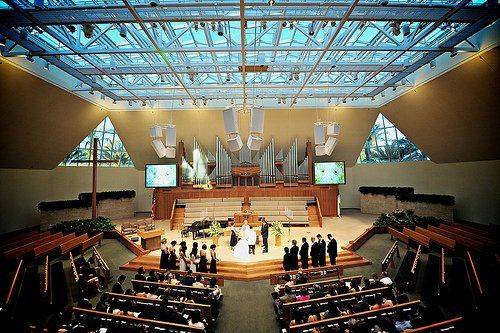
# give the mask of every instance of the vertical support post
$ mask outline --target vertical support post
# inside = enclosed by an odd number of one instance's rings
[[[97,187],[96,189],[97,183],[97,153],[98,139],[94,137],[93,143],[93,147],[92,168],[93,175],[92,182],[92,219],[96,219],[97,215],[97,193],[96,195]]]

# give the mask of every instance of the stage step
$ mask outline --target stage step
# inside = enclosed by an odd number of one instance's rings
[[[309,222],[309,226],[312,227],[318,227],[320,226],[319,221],[318,213],[316,205],[308,205],[307,207]]]
[[[271,259],[257,262],[244,262],[222,261],[218,263],[218,274],[223,275],[225,279],[234,280],[251,280],[268,279],[271,274],[282,272],[282,259]],[[371,262],[353,252],[347,251],[341,251],[337,258],[337,265],[343,268],[348,268],[367,265],[371,265]],[[131,270],[136,270],[140,267],[144,267],[146,269],[159,269],[159,257],[157,256],[145,255],[137,258],[120,267],[120,269]]]
[[[175,207],[174,209],[173,218],[171,222],[171,229],[174,230],[178,230],[182,229],[182,226],[184,222],[185,216],[185,208],[183,207]]]

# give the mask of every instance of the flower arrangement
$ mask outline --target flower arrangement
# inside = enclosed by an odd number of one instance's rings
[[[211,223],[208,229],[208,235],[211,237],[219,237],[222,232],[222,228],[219,222],[217,221],[215,221]]]
[[[277,221],[273,222],[270,229],[272,234],[276,236],[281,236],[283,233],[283,225],[281,222]]]

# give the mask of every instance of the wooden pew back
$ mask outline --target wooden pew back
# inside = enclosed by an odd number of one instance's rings
[[[391,239],[395,238],[406,244],[410,243],[409,242],[409,237],[406,235],[393,228],[389,227],[388,226],[388,231],[391,236]]]
[[[430,237],[427,236],[423,234],[421,234],[405,227],[404,229],[403,227],[403,234],[407,235],[410,239],[414,241],[418,244],[428,247],[430,242]]]
[[[53,234],[26,244],[16,247],[12,248],[5,252],[6,259],[11,260],[20,258],[24,256],[33,251],[35,247],[42,245],[57,239],[63,236],[62,231],[57,233]]]
[[[476,233],[451,226],[447,224],[441,223],[440,222],[439,228],[446,230],[447,230],[461,236],[475,240],[484,243],[489,244],[493,244],[496,242],[494,241],[488,237],[482,236]]]
[[[84,251],[98,244],[100,244],[103,238],[103,233],[100,233],[96,235],[89,238],[82,243],[82,251]]]
[[[444,229],[435,227],[431,225],[427,226],[428,230],[429,230],[447,237],[453,239],[459,244],[467,248],[473,249],[479,251],[480,251],[484,248],[485,244],[473,239],[459,235],[449,230]]]
[[[355,280],[359,280],[360,283],[363,277],[364,276],[358,275],[356,276],[349,276],[343,277],[339,279],[338,278],[325,280],[321,281],[315,281],[291,286],[292,292],[295,292],[303,288],[308,288],[312,287],[316,285],[320,286],[322,288],[325,286],[335,283],[340,282],[349,282]],[[284,286],[280,286],[278,290],[279,290],[279,294],[280,296],[284,295]]]
[[[341,267],[333,266],[327,266],[323,267],[318,267],[306,269],[296,270],[283,272],[270,275],[270,284],[273,285],[285,283],[284,278],[286,274],[290,275],[293,280],[295,275],[299,274],[299,272],[306,273],[308,276],[309,281],[311,281],[333,277],[340,278],[343,273],[343,269]]]
[[[455,240],[442,235],[433,231],[416,226],[415,231],[421,234],[425,235],[429,237],[431,241],[450,250],[454,250],[456,242]]]
[[[34,248],[34,254],[36,258],[37,258],[43,255],[48,254],[59,247],[62,244],[76,237],[74,233],[70,233],[70,234],[63,236],[51,241],[44,244],[38,246]]]
[[[169,290],[170,295],[175,296],[173,297],[185,295],[187,290],[190,290],[192,294],[194,300],[199,303],[200,302],[205,303],[204,301],[210,302],[209,295],[216,289],[205,287],[197,287],[181,285],[175,285],[157,282],[143,281],[135,280],[131,281],[134,290],[155,289],[161,288]]]
[[[79,236],[78,236],[67,241],[61,244],[60,245],[60,250],[61,254],[65,254],[70,251],[82,245],[83,242],[89,238],[87,234],[83,234]]]
[[[5,252],[11,249],[19,247],[23,245],[28,244],[35,241],[46,237],[50,235],[50,231],[47,231],[43,232],[37,232],[25,234],[27,235],[14,241],[4,244],[3,243],[0,247],[0,251]]]

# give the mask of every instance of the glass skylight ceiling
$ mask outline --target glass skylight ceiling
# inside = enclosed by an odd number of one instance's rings
[[[195,100],[198,105],[231,99],[241,104],[257,100],[276,101],[290,106],[292,102],[313,99],[328,103],[341,104],[359,99],[369,104],[388,89],[404,89],[412,85],[409,75],[444,53],[478,52],[477,46],[461,42],[496,20],[494,9],[486,7],[486,1],[424,0],[416,3],[411,0],[389,1],[386,6],[374,1],[337,1],[277,0],[275,6],[269,6],[267,0],[242,1],[232,0],[155,0],[156,6],[151,6],[150,1],[114,0],[43,1],[43,6],[35,9],[33,1],[5,0],[0,13],[0,34],[16,43],[7,43],[2,52],[5,57],[25,56],[42,58],[50,64],[60,68],[82,83],[71,88],[76,93],[101,92],[105,98],[126,104],[134,103],[154,105],[157,101],[174,101],[180,105]]]

